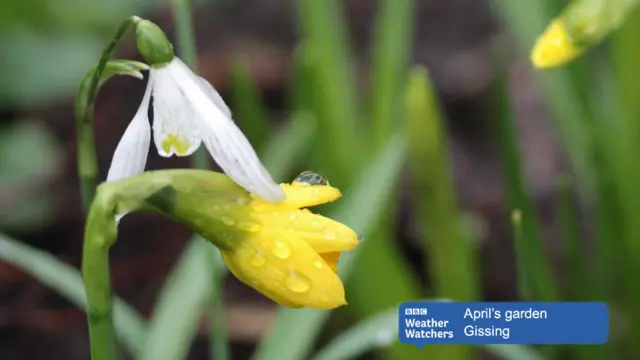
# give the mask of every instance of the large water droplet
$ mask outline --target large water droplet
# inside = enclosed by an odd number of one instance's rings
[[[274,255],[282,259],[284,259],[288,258],[291,254],[291,250],[289,246],[284,242],[280,241],[276,241],[273,250]]]
[[[305,292],[310,289],[311,284],[311,280],[304,275],[294,270],[291,270],[286,280],[286,284],[289,289],[294,292],[301,293]]]
[[[266,259],[265,255],[261,252],[257,252],[250,260],[250,264],[256,267],[258,267],[262,266],[266,263]]]
[[[318,269],[322,269],[324,266],[324,261],[321,259],[316,259],[313,261],[313,265]]]
[[[224,216],[226,217],[221,217],[221,221],[225,224],[229,226],[232,226],[236,223],[229,217]]]

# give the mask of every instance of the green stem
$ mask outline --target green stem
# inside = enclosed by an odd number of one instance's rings
[[[84,212],[88,211],[95,193],[98,170],[95,143],[93,112],[94,104],[97,94],[101,77],[109,59],[114,51],[116,45],[129,26],[139,18],[133,16],[124,20],[119,27],[108,45],[103,52],[97,66],[89,71],[81,83],[76,96],[75,110],[78,162],[78,174],[81,185],[83,208]]]
[[[226,327],[224,302],[222,294],[222,285],[223,275],[215,271],[212,275],[212,287],[210,303],[211,308],[210,339],[210,351],[212,360],[224,360],[229,358]],[[178,53],[187,66],[196,72],[198,67],[198,59],[193,27],[192,15],[189,0],[174,0],[172,3],[178,41]],[[208,169],[210,164],[207,152],[202,148],[194,153],[192,167],[202,169]]]
[[[112,311],[112,296],[109,263],[109,248],[115,243],[117,236],[117,227],[113,213],[114,206],[101,199],[96,199],[91,208],[88,216],[85,234],[82,264],[82,274],[85,285],[91,354],[91,360],[114,360],[120,358],[117,346]]]

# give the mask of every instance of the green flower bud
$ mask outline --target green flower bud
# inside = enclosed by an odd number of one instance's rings
[[[172,61],[174,57],[173,47],[162,30],[155,24],[148,20],[140,19],[135,22],[136,26],[137,46],[139,51],[150,66],[155,67],[164,65]]]

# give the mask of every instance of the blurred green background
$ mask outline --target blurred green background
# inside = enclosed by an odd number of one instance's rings
[[[563,1],[451,0],[202,0],[191,3],[198,58],[189,60],[219,90],[277,182],[290,182],[299,172],[311,169],[325,174],[346,196],[335,204],[316,209],[353,227],[365,241],[341,263],[349,305],[332,312],[280,309],[257,292],[211,266],[210,246],[201,247],[184,226],[156,216],[133,213],[120,224],[119,242],[111,251],[113,289],[125,302],[116,303],[116,324],[130,359],[225,359],[208,347],[226,333],[231,359],[287,360],[308,359],[640,359],[640,290],[634,277],[639,271],[640,166],[634,158],[640,148],[640,17],[636,14],[603,44],[566,68],[545,72],[533,70],[527,56],[536,38],[567,3]],[[121,20],[133,14],[152,20],[165,30],[183,59],[182,34],[176,27],[181,2],[70,0],[7,0],[0,11],[0,233],[0,317],[0,358],[5,359],[88,359],[89,348],[79,272],[84,224],[77,175],[73,103],[79,81],[96,62]],[[611,339],[606,346],[503,347],[430,346],[420,350],[397,343],[394,309],[400,302],[420,299],[578,301],[607,301],[612,311]],[[142,98],[144,81],[118,76],[102,87],[94,112],[100,182],[105,178],[113,151]],[[131,30],[117,48],[116,57],[140,60]],[[160,159],[152,150],[147,169],[191,166],[188,159]],[[223,293],[219,293],[210,273],[222,274]],[[212,313],[210,301],[221,296],[225,304]]]

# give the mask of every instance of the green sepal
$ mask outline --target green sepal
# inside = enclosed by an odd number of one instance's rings
[[[623,25],[636,6],[640,5],[640,0],[576,0],[567,6],[561,15],[568,34],[575,45],[579,47],[588,48],[595,46],[614,31]]]
[[[252,201],[251,195],[224,174],[206,170],[172,169],[173,170],[150,171],[137,176],[114,182],[101,184],[97,190],[97,194],[91,209],[99,212],[106,222],[110,222],[117,214],[133,212],[149,212],[161,214],[185,225],[219,248],[228,249],[235,245],[237,240],[243,235],[239,232],[237,233],[224,221],[230,219],[244,219],[249,217],[247,204]]]

